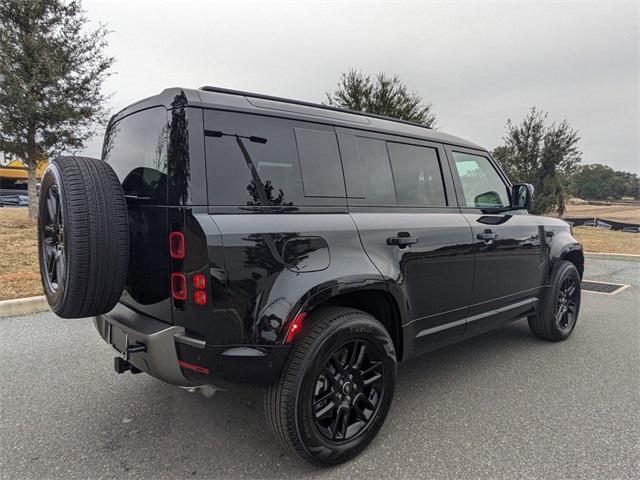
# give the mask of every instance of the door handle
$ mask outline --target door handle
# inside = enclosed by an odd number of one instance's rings
[[[490,230],[488,230],[488,229],[483,232],[477,234],[477,239],[482,240],[488,244],[492,243],[497,239],[498,235]]]
[[[402,249],[406,247],[407,245],[414,244],[418,242],[418,237],[411,236],[409,232],[398,232],[397,236],[387,238],[387,245],[397,246]]]

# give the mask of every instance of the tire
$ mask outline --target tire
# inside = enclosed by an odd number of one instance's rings
[[[98,315],[108,312],[115,306],[125,285],[129,256],[129,239],[126,203],[118,177],[107,163],[93,158],[70,156],[59,156],[51,162],[42,179],[40,194],[38,224],[38,241],[41,278],[44,292],[52,311],[62,318],[80,318]]]
[[[562,260],[555,267],[552,273],[550,287],[546,291],[542,304],[537,315],[527,317],[531,332],[540,338],[552,341],[559,341],[567,339],[573,331],[577,322],[580,307],[581,293],[581,280],[578,270],[571,262]]]
[[[308,317],[302,335],[293,346],[286,365],[277,381],[264,390],[264,404],[267,421],[271,430],[284,446],[309,462],[321,466],[329,466],[344,462],[359,454],[374,438],[383,424],[389,410],[394,391],[396,371],[396,356],[392,340],[383,325],[369,314],[353,309],[332,307],[316,311]],[[316,403],[315,413],[326,412],[317,420],[313,410]],[[355,350],[359,355],[352,356]]]

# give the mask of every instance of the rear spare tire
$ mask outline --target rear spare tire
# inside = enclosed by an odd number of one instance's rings
[[[44,292],[51,309],[59,316],[65,318],[80,318],[103,314],[111,310],[118,301],[126,282],[129,254],[129,242],[128,221],[125,199],[118,177],[107,162],[93,158],[72,156],[59,156],[51,162],[42,179],[40,192],[38,224],[38,241],[41,278]]]

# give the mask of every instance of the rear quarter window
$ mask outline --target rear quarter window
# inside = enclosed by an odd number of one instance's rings
[[[205,110],[205,143],[210,204],[217,206],[241,206],[254,207],[267,206],[328,205],[346,205],[344,183],[335,133],[332,127],[280,118],[240,113]]]

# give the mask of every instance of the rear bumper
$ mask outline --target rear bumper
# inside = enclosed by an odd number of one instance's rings
[[[175,339],[177,335],[184,335],[185,331],[183,327],[173,326],[138,313],[124,306],[119,304],[108,314],[94,317],[94,324],[102,338],[119,352],[124,354],[126,360],[137,368],[165,382],[181,386],[196,386],[184,376],[178,363]],[[129,355],[125,353],[127,346],[138,344],[146,346],[146,351]]]
[[[119,303],[112,311],[107,314],[94,317],[94,324],[103,340],[113,346],[130,364],[152,376],[170,384],[189,387],[209,384],[224,388],[232,384],[267,385],[275,381],[284,366],[290,346],[208,345],[203,341],[189,336],[181,326],[171,325],[135,311]],[[145,346],[144,350],[127,354],[127,346]]]

